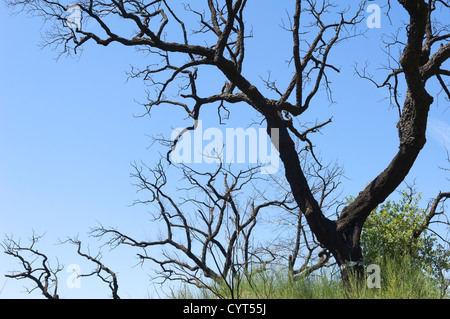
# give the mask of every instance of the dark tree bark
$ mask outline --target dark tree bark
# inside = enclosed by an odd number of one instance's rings
[[[337,222],[337,232],[343,243],[339,249],[344,261],[348,260],[361,261],[361,254],[359,241],[360,235],[364,222],[372,210],[386,199],[401,183],[409,172],[426,141],[425,135],[427,124],[428,113],[433,100],[425,88],[427,80],[438,74],[442,64],[450,55],[450,42],[443,45],[430,57],[429,45],[437,39],[431,33],[431,14],[437,1],[430,1],[428,5],[425,1],[399,1],[411,17],[407,30],[407,42],[404,48],[400,61],[407,85],[407,90],[400,119],[397,125],[399,136],[399,150],[386,169],[377,176],[357,197],[354,202],[343,209],[340,217]],[[447,34],[443,39],[448,39],[450,35]],[[431,68],[435,72],[429,72]]]

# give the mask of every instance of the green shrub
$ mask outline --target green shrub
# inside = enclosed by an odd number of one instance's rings
[[[369,216],[364,225],[361,237],[361,243],[365,264],[378,263],[384,260],[404,261],[406,257],[410,262],[410,264],[423,270],[426,275],[436,280],[441,281],[445,278],[445,273],[449,271],[450,267],[450,256],[449,251],[439,244],[437,236],[433,233],[424,230],[418,238],[413,239],[413,233],[424,224],[427,214],[427,210],[419,207],[419,203],[421,199],[420,195],[416,197],[411,197],[405,190],[401,199],[397,202],[389,200],[375,209]]]

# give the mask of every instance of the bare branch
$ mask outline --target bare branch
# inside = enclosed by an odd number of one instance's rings
[[[23,246],[10,237],[6,237],[2,245],[5,253],[6,254],[18,259],[24,269],[23,273],[19,271],[14,271],[10,274],[5,275],[6,277],[16,279],[16,280],[29,279],[34,283],[35,287],[28,290],[29,294],[37,288],[47,299],[59,299],[58,292],[58,279],[57,274],[64,268],[58,264],[56,268],[52,268],[46,255],[37,250],[36,245],[42,237],[33,233],[30,245],[28,246]],[[33,265],[39,261],[41,265]]]
[[[79,274],[78,277],[88,277],[96,275],[98,277],[104,282],[107,283],[112,293],[113,299],[120,299],[118,292],[118,282],[117,278],[116,273],[102,263],[100,254],[94,257],[89,254],[91,253],[85,253],[80,250],[82,245],[81,241],[75,238],[68,238],[64,243],[70,243],[77,246],[77,253],[81,256],[92,262],[97,265],[97,269],[93,270],[91,273],[85,274]],[[107,277],[104,277],[103,272],[107,273]]]
[[[423,223],[419,228],[415,230],[411,238],[411,242],[417,239],[429,226],[433,219],[434,218],[438,215],[442,215],[443,213],[437,211],[439,205],[444,203],[446,199],[450,198],[450,192],[443,192],[445,193],[440,192],[436,197],[433,202],[427,215]]]

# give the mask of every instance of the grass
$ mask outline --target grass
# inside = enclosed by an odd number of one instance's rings
[[[252,299],[371,299],[426,299],[449,298],[448,293],[443,296],[438,282],[426,274],[421,267],[416,266],[405,260],[398,261],[384,261],[379,264],[380,288],[371,288],[366,284],[374,281],[373,273],[369,272],[364,280],[363,284],[359,284],[353,275],[351,281],[351,289],[344,289],[338,270],[329,268],[321,270],[305,278],[294,280],[288,276],[286,269],[282,268],[272,269],[245,277],[239,281],[235,280],[226,284],[217,285],[193,291],[187,288],[178,292],[175,298],[200,298],[204,299],[223,298]]]

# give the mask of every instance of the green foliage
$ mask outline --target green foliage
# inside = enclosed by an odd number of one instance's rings
[[[425,222],[426,211],[417,207],[420,197],[410,198],[405,191],[401,200],[397,202],[389,200],[375,209],[367,219],[361,235],[361,245],[363,250],[364,258],[369,264],[375,262],[381,257],[390,259],[409,254],[415,259],[421,260],[429,256],[435,241],[432,235],[425,235],[421,236],[416,240],[412,240],[413,233]]]
[[[364,225],[361,237],[361,245],[365,264],[378,263],[384,260],[404,260],[406,256],[410,261],[411,265],[417,266],[424,270],[426,274],[435,279],[441,281],[445,279],[445,274],[450,268],[450,256],[449,251],[439,244],[437,236],[433,233],[424,230],[418,238],[414,239],[412,234],[424,225],[427,214],[427,210],[419,207],[421,196],[413,197],[404,190],[402,198],[398,201],[389,200],[376,208],[369,216]]]

